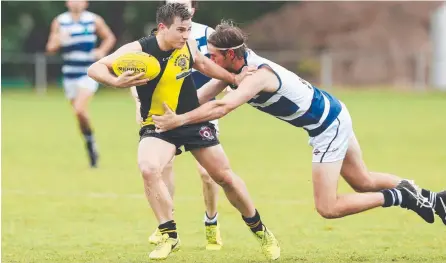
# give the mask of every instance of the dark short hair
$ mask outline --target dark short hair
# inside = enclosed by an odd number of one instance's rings
[[[175,3],[167,3],[163,5],[158,8],[156,16],[156,20],[157,24],[162,23],[169,27],[173,24],[175,17],[179,17],[182,21],[190,19],[192,17],[186,5],[181,3],[177,3],[173,2]]]
[[[197,9],[198,7],[198,1],[190,1],[191,3],[191,7]],[[168,1],[163,1],[163,4],[166,4],[167,2]]]
[[[209,36],[208,43],[212,44],[215,48],[229,48],[238,46],[242,45],[240,48],[233,49],[236,56],[239,57],[243,57],[246,51],[247,47],[245,43],[247,39],[246,35],[243,32],[240,28],[234,25],[232,21],[222,21],[215,29],[215,31]],[[226,54],[227,50],[221,50],[220,53]]]

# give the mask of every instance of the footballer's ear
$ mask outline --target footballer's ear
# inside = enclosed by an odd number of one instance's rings
[[[227,53],[231,60],[235,59],[235,53],[233,49],[228,49],[226,53]]]
[[[158,24],[158,29],[161,30],[168,28],[167,27],[165,24],[161,23]]]

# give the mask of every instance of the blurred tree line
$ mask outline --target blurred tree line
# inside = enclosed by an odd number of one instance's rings
[[[51,22],[55,16],[66,11],[65,2],[41,1],[1,1],[2,25],[1,31],[2,47],[2,54],[22,52],[31,53],[44,51],[49,32]],[[102,16],[118,38],[117,47],[127,42],[135,40],[146,34],[152,27],[156,26],[155,19],[156,9],[163,2],[159,1],[91,1],[89,10]],[[207,1],[198,3],[198,8],[194,17],[195,21],[212,26],[218,24],[221,19],[232,19],[241,25],[249,23],[264,14],[280,7],[285,2],[277,2],[247,1],[243,2],[217,1]]]

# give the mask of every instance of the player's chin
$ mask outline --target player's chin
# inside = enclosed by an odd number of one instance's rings
[[[177,49],[179,49],[183,48],[186,43],[187,42],[179,42],[176,46]]]

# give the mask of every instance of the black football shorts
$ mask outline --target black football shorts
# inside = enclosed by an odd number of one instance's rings
[[[180,147],[184,146],[185,151],[190,151],[196,149],[204,148],[220,144],[217,136],[217,132],[213,123],[207,122],[204,123],[187,125],[179,127],[169,131],[158,133],[155,130],[155,126],[151,125],[143,126],[140,130],[139,135],[141,140],[146,137],[153,137],[161,139],[169,143],[173,144],[177,148],[176,155],[182,154]]]

